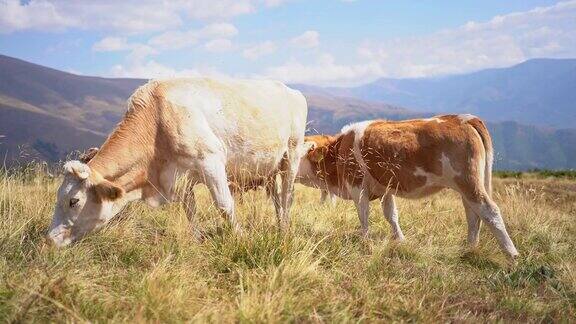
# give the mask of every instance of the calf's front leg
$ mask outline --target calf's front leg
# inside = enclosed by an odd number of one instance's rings
[[[321,190],[321,197],[320,201],[324,204],[328,202],[331,207],[334,207],[336,203],[336,196],[327,190]]]

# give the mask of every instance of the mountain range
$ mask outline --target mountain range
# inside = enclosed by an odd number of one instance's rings
[[[363,86],[351,88],[323,88],[305,85],[291,85],[305,93],[309,107],[309,133],[337,133],[342,126],[355,121],[379,118],[392,119],[405,119],[430,116],[440,112],[469,112],[477,114],[489,121],[489,127],[493,135],[496,153],[496,169],[521,169],[538,168],[563,169],[576,167],[576,151],[575,94],[569,88],[575,89],[574,76],[576,60],[533,60],[508,69],[488,70],[465,75],[436,79],[380,80]],[[143,79],[126,79],[94,77],[71,74],[6,56],[0,55],[0,155],[8,166],[32,160],[60,161],[73,151],[100,145],[123,116],[126,100],[135,89],[147,81]],[[508,103],[506,111],[497,112],[503,101]],[[548,82],[537,81],[537,75],[544,76],[545,71]],[[523,100],[519,92],[531,90]],[[498,95],[488,89],[497,89]],[[550,78],[557,76],[553,83]],[[468,105],[459,104],[466,101]]]
[[[432,78],[400,79],[380,79],[365,85],[348,88],[315,88],[314,91],[334,95],[352,97],[369,101],[382,101],[422,112],[449,113],[468,112],[490,121],[516,121],[520,123],[557,128],[576,128],[576,59],[533,59],[508,68],[488,69],[466,74]]]

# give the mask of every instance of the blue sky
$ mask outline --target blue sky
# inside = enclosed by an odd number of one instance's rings
[[[80,74],[119,77],[157,77],[206,75],[279,79],[283,81],[323,85],[351,85],[365,83],[380,77],[421,77],[460,73],[491,67],[508,66],[534,57],[576,57],[576,1],[538,1],[534,0],[484,1],[302,0],[192,0],[154,1],[150,0],[96,1],[39,0],[0,0],[0,53],[55,68]]]

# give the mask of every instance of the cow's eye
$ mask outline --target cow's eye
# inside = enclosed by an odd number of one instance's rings
[[[79,201],[79,199],[77,198],[71,198],[69,204],[70,207],[75,207]]]

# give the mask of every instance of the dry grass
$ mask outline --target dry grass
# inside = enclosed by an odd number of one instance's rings
[[[352,203],[341,201],[334,207],[320,205],[318,191],[299,187],[292,214],[293,224],[290,234],[278,234],[272,207],[261,192],[250,192],[237,207],[246,235],[236,238],[225,229],[205,190],[199,187],[199,226],[211,236],[201,244],[191,239],[183,209],[177,204],[154,210],[140,204],[132,204],[106,229],[69,248],[57,250],[44,244],[43,237],[50,220],[57,183],[38,177],[26,180],[22,177],[1,176],[0,184],[0,321],[99,321],[175,322],[186,321],[262,322],[435,321],[572,321],[576,313],[576,214],[575,183],[567,180],[497,180],[495,197],[504,213],[511,234],[521,254],[518,264],[508,265],[493,238],[483,227],[480,250],[472,252],[465,250],[465,219],[459,197],[450,191],[422,200],[399,200],[400,220],[408,242],[399,245],[389,241],[390,230],[375,201],[372,205],[370,238],[362,239],[357,235],[358,221]]]

